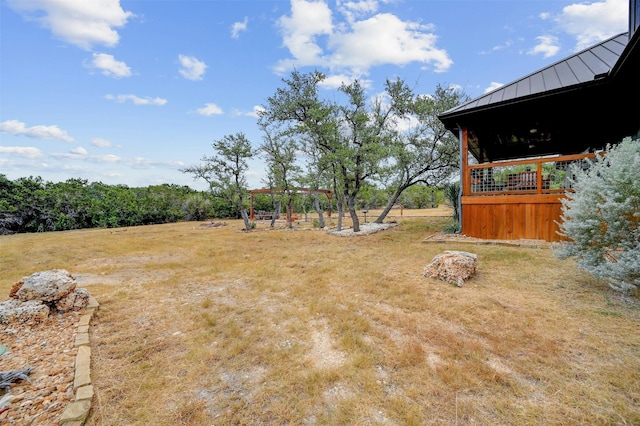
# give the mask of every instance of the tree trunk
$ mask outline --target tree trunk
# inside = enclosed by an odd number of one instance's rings
[[[338,199],[341,197],[337,197],[336,202],[338,213],[337,231],[341,231],[342,230],[342,226],[344,213],[344,203],[340,200]]]
[[[293,228],[293,197],[291,193],[287,194],[287,204],[286,208],[287,224],[288,228],[291,229]]]
[[[243,207],[243,198],[241,195],[238,200],[238,210],[244,222],[245,228],[248,232],[251,228],[250,220],[248,215],[246,211]]]
[[[337,231],[342,231],[342,220],[344,213],[344,209],[343,196],[339,195],[338,187],[336,177],[336,169],[334,164],[333,167],[333,190],[336,195],[336,206],[338,210],[338,214]]]
[[[397,188],[395,192],[388,202],[385,208],[378,217],[375,221],[375,223],[381,224],[395,204],[402,193],[402,192],[408,188],[407,184]]]
[[[281,199],[279,198],[276,204],[274,200],[273,206],[274,210],[271,220],[270,227],[270,228],[274,228],[276,219],[279,218],[279,213],[281,209]]]
[[[245,230],[249,231],[251,228],[250,220],[248,215],[245,209],[241,208],[240,213],[245,225]]]
[[[318,192],[316,190],[314,193],[314,207],[317,213],[319,218],[318,221],[320,229],[324,229],[325,226],[323,214],[322,210],[320,209],[319,196]]]
[[[353,224],[353,232],[360,232],[360,225],[356,210],[356,198],[350,194],[348,196],[347,194],[347,199],[350,216],[352,220]]]

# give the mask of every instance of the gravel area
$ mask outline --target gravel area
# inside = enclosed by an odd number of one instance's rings
[[[384,223],[380,224],[374,223],[365,223],[360,225],[360,231],[356,233],[351,227],[347,228],[344,228],[340,231],[328,231],[328,234],[346,237],[369,235],[389,228],[398,225],[397,223]]]
[[[75,333],[80,316],[80,312],[69,312],[61,315],[50,315],[46,322],[31,326],[26,324],[18,324],[0,325],[0,345],[6,346],[6,352],[0,356],[0,371],[5,372],[30,367],[34,368],[28,377],[29,381],[18,381],[11,385],[8,394],[0,389],[0,399],[6,398],[10,403],[7,409],[0,414],[0,425],[57,425],[64,410],[74,399],[74,365],[78,349],[74,346]]]
[[[446,233],[441,232],[431,235],[423,240],[424,243],[433,242],[441,243],[452,242],[467,243],[481,245],[497,245],[514,246],[534,248],[550,248],[550,243],[543,240],[532,240],[528,239],[510,240],[484,239],[468,236],[464,234]]]

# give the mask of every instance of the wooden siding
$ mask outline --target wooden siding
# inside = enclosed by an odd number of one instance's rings
[[[486,239],[503,239],[507,240],[528,239],[551,241],[558,241],[562,239],[557,233],[561,214],[561,199],[565,195],[557,194],[548,194],[544,195],[510,195],[488,197],[484,196],[468,196],[462,197],[462,233],[469,236]]]

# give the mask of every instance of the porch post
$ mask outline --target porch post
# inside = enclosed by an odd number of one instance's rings
[[[250,191],[250,220],[253,221],[255,216],[254,213],[254,192],[252,191]]]
[[[542,188],[543,182],[542,171],[543,171],[541,162],[538,162],[537,165],[536,182],[537,194],[541,194],[542,192],[543,186]]]
[[[470,194],[470,183],[468,169],[468,151],[467,128],[459,128],[460,150],[460,190],[458,194],[458,219],[460,232],[462,232],[462,217],[463,213],[462,204],[462,196]]]

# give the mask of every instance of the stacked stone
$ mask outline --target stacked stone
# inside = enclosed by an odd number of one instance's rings
[[[88,304],[89,294],[87,290],[76,287],[76,279],[64,269],[57,269],[48,271],[38,272],[24,278],[13,285],[9,295],[10,299],[0,304],[0,324],[26,323],[31,325],[44,322],[49,316],[52,310],[61,313],[72,311],[80,311]]]
[[[71,426],[82,426],[88,414],[93,393],[90,377],[89,321],[98,307],[97,301],[84,289],[76,288],[75,279],[66,271],[61,269],[35,273],[15,283],[10,292],[10,300],[0,303],[0,341],[9,349],[2,357],[2,365],[11,368],[29,368],[33,372],[30,377],[13,385],[3,398],[7,404],[4,410],[0,410],[0,424],[63,424]]]

